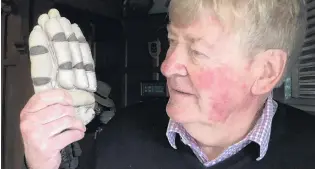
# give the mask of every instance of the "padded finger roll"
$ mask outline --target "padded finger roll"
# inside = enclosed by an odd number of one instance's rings
[[[87,105],[91,105],[95,103],[95,101],[94,94],[83,90],[75,90],[77,89],[69,91],[67,92],[69,93],[71,97],[73,102],[73,106],[77,107]]]
[[[72,29],[71,23],[70,22],[67,18],[61,17],[60,19],[60,23],[65,33],[67,40],[69,43],[69,45],[72,57],[72,67],[74,72],[75,78],[74,85],[76,88],[83,89],[87,89],[88,87],[88,81],[87,76],[85,72],[81,51],[78,40],[75,35]]]
[[[82,58],[88,81],[89,86],[88,86],[87,90],[92,91],[90,92],[95,92],[97,87],[96,80],[95,70],[95,66],[91,51],[89,45],[86,40],[81,30],[77,24],[72,24],[72,29],[74,32],[79,42],[80,48],[82,54]]]
[[[48,20],[45,24],[45,30],[49,37],[52,42],[52,43],[58,63],[58,69],[57,80],[60,86],[66,89],[73,89],[74,87],[74,79],[72,67],[71,51],[70,50],[69,45],[62,27],[60,23],[59,22],[58,14],[54,13],[55,12],[50,10],[49,15],[53,17]]]
[[[43,14],[41,15],[40,15],[38,19],[38,23],[41,27],[44,31],[45,29],[45,24],[49,19],[49,18],[48,14]]]
[[[87,124],[94,118],[95,114],[94,108],[95,102],[94,94],[87,91],[74,89],[75,90],[68,91],[68,92],[71,97],[73,102],[73,106],[75,107],[76,117],[82,121],[85,125]]]
[[[51,79],[55,76],[56,72],[54,69],[51,53],[48,51],[49,47],[48,38],[42,28],[38,25],[36,26],[35,26],[30,34],[29,39],[29,48],[31,67],[31,75],[33,83],[35,93],[36,93],[47,90],[53,88],[52,83],[53,79]]]
[[[95,116],[95,112],[93,108],[89,107],[82,106],[84,107],[79,107],[75,108],[76,117],[82,121],[84,125],[86,125],[92,121]]]

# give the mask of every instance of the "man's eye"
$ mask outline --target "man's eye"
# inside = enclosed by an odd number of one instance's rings
[[[191,55],[196,56],[204,56],[206,55],[198,51],[191,49],[190,52]]]

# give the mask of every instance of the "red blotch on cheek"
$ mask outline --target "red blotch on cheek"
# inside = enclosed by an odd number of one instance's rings
[[[232,111],[231,111],[239,102],[243,96],[246,92],[247,86],[243,79],[239,79],[237,73],[230,69],[226,67],[220,67],[218,68],[214,68],[202,71],[203,72],[196,73],[196,81],[195,86],[203,96],[208,98],[202,98],[208,102],[204,103],[207,110],[208,116],[208,121],[217,121],[221,122],[226,120]]]
[[[228,100],[226,98],[222,97],[220,99],[219,97],[217,102],[213,101],[210,101],[209,103],[210,111],[209,109],[208,120],[211,121],[217,121],[221,122],[225,120],[228,116],[229,115],[227,111],[226,110],[227,103],[228,105]]]
[[[208,90],[212,88],[213,88],[215,75],[215,71],[207,71],[205,72],[201,72],[197,74],[197,79],[196,88],[203,90]]]

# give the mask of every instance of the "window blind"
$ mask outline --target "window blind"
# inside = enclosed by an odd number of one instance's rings
[[[308,23],[305,40],[304,39],[304,43],[301,54],[299,57],[298,62],[298,93],[297,93],[299,98],[311,99],[315,99],[315,0],[308,0],[307,3],[307,8],[308,18],[307,16]]]

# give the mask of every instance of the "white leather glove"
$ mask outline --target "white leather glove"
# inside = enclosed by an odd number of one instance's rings
[[[59,11],[55,9],[51,9],[47,14],[42,14],[38,19],[38,25],[35,26],[32,31],[29,38],[29,47],[31,66],[31,73],[34,89],[36,93],[56,88],[60,88],[66,90],[72,96],[73,102],[76,111],[76,115],[86,126],[95,116],[94,108],[95,102],[94,93],[97,87],[94,62],[89,45],[86,40],[81,30],[77,24],[71,24],[67,18],[61,17]]]

